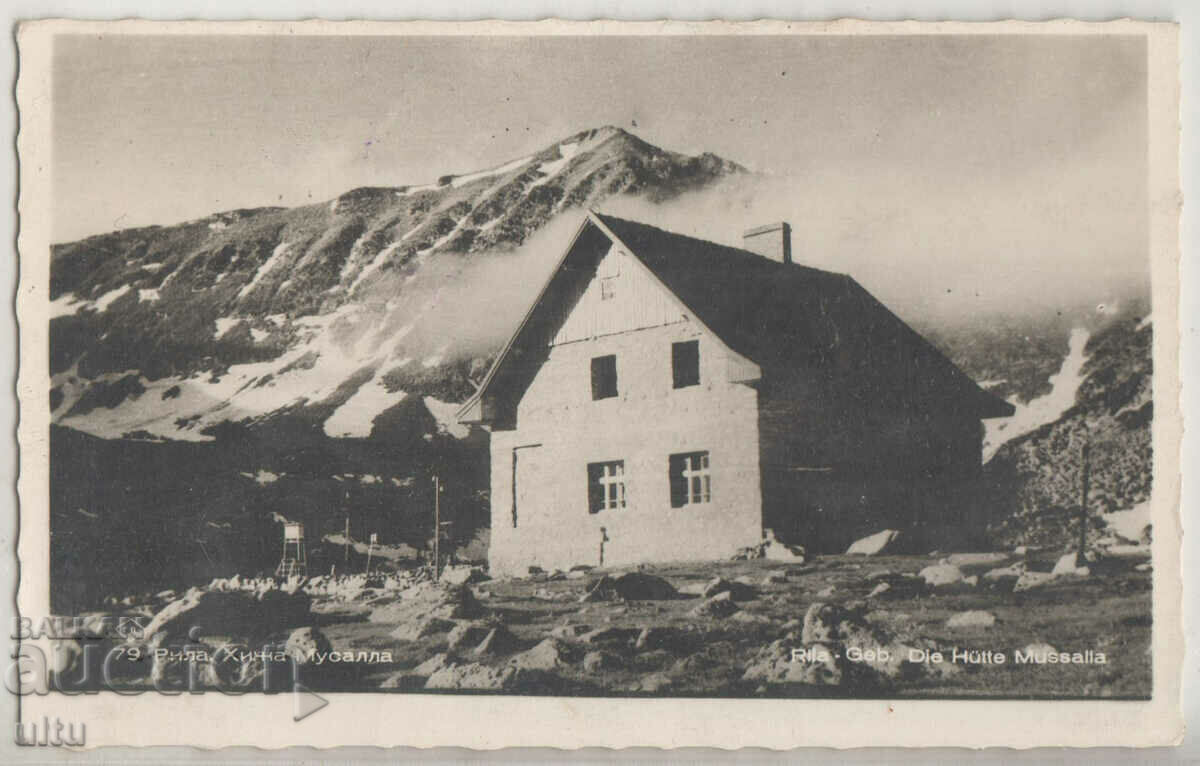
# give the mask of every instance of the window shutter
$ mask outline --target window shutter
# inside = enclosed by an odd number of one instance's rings
[[[697,340],[682,342],[672,343],[672,360],[673,388],[682,388],[699,384],[699,349]]]
[[[594,463],[587,466],[588,494],[588,503],[589,513],[595,514],[602,510],[604,503],[604,486],[600,483],[600,479],[604,465],[600,463]]]
[[[669,471],[671,506],[675,508],[683,507],[687,502],[688,487],[686,478],[683,474],[686,464],[686,455],[672,455],[669,459]]]

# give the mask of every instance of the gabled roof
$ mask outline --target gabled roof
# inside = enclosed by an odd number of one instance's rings
[[[465,418],[494,383],[504,366],[512,363],[520,339],[537,320],[538,307],[564,280],[565,272],[574,270],[576,279],[590,279],[588,258],[571,257],[581,241],[597,231],[635,256],[687,311],[731,351],[759,367],[767,379],[799,369],[815,372],[846,395],[866,399],[888,395],[933,406],[950,404],[985,418],[1012,414],[1011,405],[979,388],[970,378],[847,275],[771,260],[755,253],[658,229],[649,225],[591,212],[528,314],[494,364],[477,393],[458,414]]]

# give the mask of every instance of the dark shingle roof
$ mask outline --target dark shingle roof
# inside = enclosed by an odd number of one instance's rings
[[[983,390],[924,339],[847,275],[772,260],[754,253],[662,230],[648,225],[594,213],[696,316],[734,350],[760,365],[765,377],[804,368],[853,395],[878,399],[896,397],[930,406],[958,404],[985,417],[1011,415],[1011,406]]]

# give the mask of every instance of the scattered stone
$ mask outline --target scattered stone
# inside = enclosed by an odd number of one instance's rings
[[[990,587],[1012,590],[1015,585],[1026,571],[1025,563],[1020,562],[1006,567],[992,569],[982,574],[982,582]]]
[[[1051,574],[1055,576],[1071,575],[1086,576],[1091,573],[1089,569],[1086,565],[1079,565],[1079,555],[1075,553],[1068,553],[1060,557],[1055,566]]]
[[[1015,583],[1013,588],[1013,592],[1021,592],[1044,586],[1056,579],[1054,574],[1043,572],[1025,571],[1020,576]]]
[[[962,571],[955,565],[948,563],[940,563],[920,570],[919,575],[929,587],[936,589],[944,589],[961,583],[964,578]]]
[[[497,626],[488,632],[484,639],[474,650],[474,654],[478,656],[491,655],[501,655],[513,652],[519,645],[518,639],[504,626]]]
[[[402,640],[415,641],[425,637],[449,631],[455,627],[455,622],[435,617],[431,617],[402,625],[390,633],[390,637]]]
[[[983,628],[992,627],[997,622],[997,618],[992,614],[988,612],[980,610],[971,610],[956,614],[949,618],[946,623],[947,627],[956,629],[965,628]]]
[[[963,583],[971,587],[978,587],[980,580],[979,575],[972,575],[963,579]]]
[[[893,545],[900,533],[895,530],[884,530],[856,541],[847,549],[846,554],[857,554],[870,556],[882,554]]]
[[[769,560],[801,562],[805,561],[806,552],[803,547],[784,543],[776,538],[774,531],[768,528],[765,532],[766,539],[762,545],[762,557]]]
[[[508,664],[519,669],[532,670],[552,670],[566,664],[567,648],[559,641],[553,638],[547,638],[530,649],[515,655],[509,659]]]
[[[1027,555],[1028,547],[1024,545],[1020,545],[1013,549],[1013,555],[1023,556]]]
[[[432,583],[422,583],[404,591],[399,599],[373,609],[368,618],[371,622],[407,624],[430,618],[439,618],[445,620],[468,620],[480,618],[486,615],[488,610],[478,601],[467,585],[445,586]]]
[[[691,616],[699,617],[724,618],[733,614],[738,608],[729,591],[725,591],[705,600],[690,612]]]
[[[449,633],[447,637],[447,650],[451,652],[464,650],[468,647],[478,646],[487,636],[491,630],[491,626],[483,623],[473,622],[457,624]]]
[[[588,576],[588,572],[585,570],[580,570],[572,569],[566,573],[566,579],[571,580],[579,579],[583,579]]]
[[[1149,562],[1144,562],[1146,563],[1139,564],[1134,567],[1134,570],[1140,572],[1145,572],[1152,571],[1152,564]]]
[[[780,639],[763,648],[745,669],[742,677],[743,681],[770,684],[802,684],[820,686],[834,686],[842,684],[843,672],[833,650],[823,645],[815,644],[804,649],[806,659],[799,661],[793,660],[792,653],[785,640]]]
[[[716,577],[706,583],[704,589],[700,592],[701,597],[708,599],[723,593],[729,593],[732,600],[738,602],[749,601],[757,597],[757,592],[753,587],[743,582],[735,581],[731,582],[720,577]]]
[[[144,630],[144,640],[149,641],[158,635],[160,642],[183,642],[193,639],[189,634],[195,627],[199,636],[208,635],[235,636],[256,644],[272,635],[311,623],[311,597],[302,592],[288,593],[277,590],[256,594],[239,591],[222,592],[191,589],[181,598],[170,603],[155,615]]]
[[[643,628],[636,638],[634,645],[638,651],[669,648],[677,648],[681,637],[681,631],[675,628],[654,626]]]
[[[617,576],[604,575],[590,585],[587,593],[580,598],[580,602],[610,601],[622,599],[628,601],[645,600],[667,600],[677,598],[679,593],[663,578],[639,572],[630,572]]]
[[[946,558],[948,563],[961,567],[966,566],[984,566],[997,564],[1007,560],[1009,558],[1009,554],[998,552],[981,552],[979,553],[960,553],[952,554]]]
[[[581,635],[580,640],[584,643],[590,644],[611,643],[621,643],[628,644],[636,640],[641,632],[635,628],[608,627],[593,630]]]
[[[512,666],[492,667],[478,663],[449,664],[431,674],[425,684],[425,689],[449,689],[489,691],[510,690],[522,683],[528,671]]]
[[[830,585],[826,588],[820,591],[816,595],[820,598],[828,598],[832,597],[836,590],[835,586]]]

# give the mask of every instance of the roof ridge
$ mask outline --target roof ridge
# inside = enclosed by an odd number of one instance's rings
[[[836,277],[850,277],[845,273],[823,269],[791,261],[785,263],[743,248],[665,229],[650,224],[605,213],[589,208],[589,212],[607,223],[611,221],[644,228],[660,234],[725,250],[753,259],[755,263],[760,262],[764,265],[773,265],[782,269],[789,267],[825,276]]]

